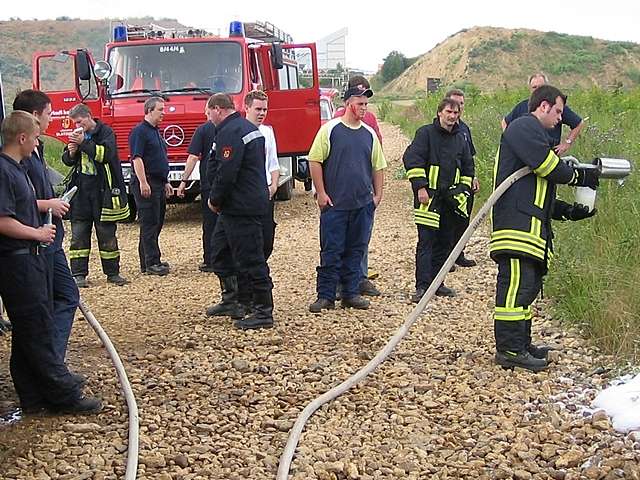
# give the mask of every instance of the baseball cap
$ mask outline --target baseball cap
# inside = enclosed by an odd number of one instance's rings
[[[365,96],[369,98],[373,96],[373,92],[371,89],[367,88],[360,84],[349,88],[346,90],[343,96],[343,100],[345,101],[353,96]]]

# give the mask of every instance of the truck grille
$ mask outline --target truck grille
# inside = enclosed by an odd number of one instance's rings
[[[188,120],[170,121],[164,120],[160,127],[160,134],[162,135],[166,127],[173,125],[179,126],[184,131],[184,139],[180,145],[173,147],[168,145],[168,154],[170,162],[185,162],[188,155],[187,150],[195,131],[204,121],[200,120]],[[129,161],[129,155],[128,138],[131,130],[141,122],[138,120],[119,120],[111,125],[116,136],[119,158],[124,162]]]

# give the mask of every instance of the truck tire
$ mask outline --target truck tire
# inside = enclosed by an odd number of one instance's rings
[[[131,223],[135,222],[137,214],[137,206],[133,195],[129,194],[128,196],[129,216],[124,221],[123,219],[123,223]]]
[[[296,181],[292,178],[280,186],[277,190],[275,195],[275,199],[281,201],[289,200],[293,197],[294,181]]]

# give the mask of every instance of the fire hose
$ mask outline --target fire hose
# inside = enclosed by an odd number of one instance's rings
[[[84,300],[80,299],[79,307],[85,319],[94,330],[105,347],[115,367],[124,396],[127,404],[129,421],[128,444],[126,468],[125,473],[125,480],[135,480],[137,476],[139,437],[139,420],[137,404],[125,370],[121,360],[109,337],[88,307]]]
[[[384,362],[411,328],[435,293],[453,264],[474,232],[487,215],[490,209],[504,193],[508,189],[517,181],[531,172],[530,167],[523,167],[512,174],[497,187],[470,223],[418,304],[410,313],[403,324],[390,339],[383,349],[379,351],[373,359],[352,376],[335,387],[316,398],[307,405],[298,417],[289,434],[288,440],[280,460],[276,480],[287,480],[292,460],[303,429],[309,418],[323,405],[333,400],[357,384]]]

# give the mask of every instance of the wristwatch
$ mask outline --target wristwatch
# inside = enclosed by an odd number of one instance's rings
[[[569,138],[568,137],[565,141],[566,143],[570,145],[572,144],[572,140]]]

